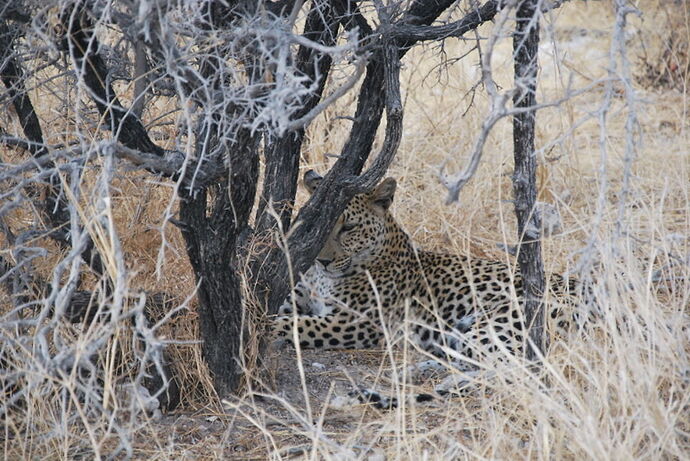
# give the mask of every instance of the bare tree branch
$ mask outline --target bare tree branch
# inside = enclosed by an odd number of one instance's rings
[[[498,0],[490,0],[469,13],[461,19],[452,23],[438,26],[433,26],[402,22],[396,23],[391,29],[389,35],[401,43],[406,42],[415,43],[420,41],[439,40],[449,38],[460,38],[470,31],[475,29],[480,25],[487,21],[492,20],[499,10],[502,2]]]
[[[160,156],[164,155],[163,150],[151,140],[142,123],[131,110],[124,108],[111,85],[106,64],[99,53],[99,42],[93,31],[93,27],[88,10],[84,3],[78,3],[76,7],[64,11],[61,15],[61,23],[65,30],[65,36],[63,40],[63,48],[73,60],[75,69],[90,91],[93,99],[101,114],[105,116],[109,126],[107,127],[117,139],[127,147]]]
[[[485,55],[481,56],[482,48],[477,39],[477,45],[480,55],[482,82],[490,98],[489,112],[482,124],[480,132],[476,139],[468,165],[460,172],[450,177],[446,176],[444,172],[448,159],[440,165],[438,174],[441,181],[448,190],[447,204],[458,200],[460,191],[474,175],[480,163],[486,141],[491,130],[498,121],[509,113],[506,104],[513,95],[513,89],[500,94],[492,75],[492,58],[495,45],[499,39],[511,12],[511,8],[504,8],[500,13],[493,31],[490,35],[487,43]]]

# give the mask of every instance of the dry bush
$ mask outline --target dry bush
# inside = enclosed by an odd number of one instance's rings
[[[602,104],[606,91],[602,83],[556,107],[545,109],[538,114],[538,145],[542,159],[542,200],[555,204],[563,218],[563,232],[545,241],[544,255],[548,272],[582,271],[591,275],[601,316],[590,329],[553,344],[540,374],[531,374],[517,358],[491,379],[479,379],[471,395],[425,407],[409,405],[385,414],[361,407],[329,407],[328,394],[300,388],[304,382],[321,381],[321,390],[329,388],[331,375],[314,369],[309,362],[322,359],[310,352],[299,368],[288,365],[289,380],[276,368],[278,386],[289,385],[306,396],[309,406],[282,397],[286,389],[274,388],[275,405],[244,395],[223,411],[219,407],[199,348],[194,303],[160,328],[178,375],[184,398],[181,416],[131,420],[132,455],[142,459],[286,459],[297,453],[313,459],[681,459],[690,455],[690,268],[690,187],[686,102],[667,92],[652,94],[636,88],[646,105],[636,108],[643,140],[632,168],[632,182],[625,184],[623,173],[626,101],[616,86],[606,129],[607,158],[600,157],[600,127],[591,113]],[[472,45],[448,41],[443,48],[419,49],[406,58],[404,71],[405,135],[390,174],[400,181],[393,212],[418,245],[431,249],[509,260],[496,244],[514,244],[515,220],[511,202],[512,143],[508,119],[498,123],[487,142],[484,161],[456,205],[444,206],[445,190],[436,177],[439,165],[450,156],[451,166],[462,167],[488,105],[483,90],[475,87],[479,79],[476,53],[449,65],[444,59],[462,56]],[[107,397],[111,410],[92,415],[70,407],[80,399],[64,399],[64,392],[77,392],[85,379],[103,379],[114,390],[119,376],[140,370],[105,371],[87,377],[55,377],[36,359],[35,378],[51,390],[35,390],[14,418],[10,412],[4,423],[3,445],[7,458],[90,458],[121,442],[111,421],[128,417],[130,403],[122,396]],[[172,204],[169,186],[135,175],[115,180],[117,204],[112,209],[113,232],[117,233],[133,276],[124,285],[175,295],[179,305],[193,296],[195,286],[179,232],[170,224],[161,229],[160,218]],[[558,98],[570,84],[589,85],[606,75],[613,18],[608,2],[576,3],[552,12],[543,36],[539,99]],[[418,356],[405,344],[388,347],[382,354],[362,352],[336,356],[363,366],[362,375],[401,395],[433,387],[433,380],[418,386],[405,382],[403,369]],[[347,134],[351,100],[344,98],[310,126],[303,167],[325,170]],[[77,350],[104,334],[98,325],[84,331],[66,324],[53,325],[51,342],[73,334]],[[137,353],[127,321],[116,326],[111,350],[123,357]],[[494,72],[505,87],[511,84],[510,42],[498,43]],[[59,141],[70,121],[52,113],[48,96],[44,94],[44,119],[55,119],[46,138]],[[162,96],[151,101],[143,120],[151,124],[175,108]],[[143,306],[122,301],[123,313],[140,314]],[[249,362],[247,374],[271,381]],[[170,126],[160,126],[161,137],[177,137]],[[640,33],[655,32],[643,20]],[[113,356],[105,355],[98,362],[113,363]],[[87,216],[93,217],[99,210],[86,208]],[[619,205],[622,195],[626,197],[622,216]],[[16,354],[33,354],[18,347]],[[486,37],[490,25],[479,32]]]

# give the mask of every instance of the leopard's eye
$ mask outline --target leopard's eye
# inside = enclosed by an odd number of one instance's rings
[[[341,233],[345,233],[350,231],[354,229],[359,225],[357,224],[352,223],[350,224],[344,224],[341,229],[340,231]]]

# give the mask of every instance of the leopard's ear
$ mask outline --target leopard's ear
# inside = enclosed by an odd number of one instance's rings
[[[387,178],[379,184],[371,193],[371,202],[385,211],[391,206],[394,196],[396,188],[396,180],[393,178]]]
[[[305,186],[310,193],[313,193],[318,186],[318,184],[322,181],[323,177],[321,176],[313,170],[310,170],[305,173],[303,182]]]

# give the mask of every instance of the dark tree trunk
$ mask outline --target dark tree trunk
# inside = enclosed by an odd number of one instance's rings
[[[213,377],[216,391],[223,398],[236,390],[242,375],[240,360],[242,353],[241,347],[243,301],[241,290],[238,250],[239,237],[246,230],[254,201],[258,176],[258,136],[242,130],[235,145],[222,146],[230,157],[232,166],[225,179],[208,190],[181,192],[180,209],[181,230],[187,245],[187,252],[197,280],[198,310],[203,353]],[[210,191],[212,201],[211,209],[207,211],[207,199]],[[211,146],[196,149],[200,153]]]
[[[180,188],[180,227],[187,246],[187,251],[198,285],[197,293],[200,333],[203,354],[213,378],[215,390],[222,399],[236,391],[242,376],[241,366],[244,304],[241,289],[240,237],[247,232],[256,193],[259,169],[258,150],[260,135],[241,127],[230,145],[223,134],[227,128],[221,122],[222,118],[219,113],[203,121],[197,140],[195,159],[227,159],[227,163],[219,161],[224,170],[217,183],[207,187]],[[218,2],[209,2],[205,7],[210,23],[214,27],[231,27],[237,11]],[[223,84],[215,73],[219,66],[217,60],[223,57],[219,50],[200,63],[200,71],[215,89]],[[260,77],[261,71],[248,62],[250,81]],[[228,120],[238,115],[231,112],[239,109],[232,106],[227,108]],[[189,169],[195,171],[196,165]]]
[[[203,354],[214,380],[214,386],[219,396],[224,397],[233,392],[239,383],[241,372],[237,358],[240,356],[241,318],[242,299],[236,265],[231,264],[232,255],[226,238],[215,238],[216,236],[231,233],[219,228],[206,220],[206,192],[200,192],[193,196],[182,196],[180,202],[180,219],[183,224],[182,231],[187,247],[187,251],[198,285],[197,293],[200,336]],[[223,207],[222,202],[215,205]]]
[[[514,97],[514,107],[525,111],[515,114],[513,121],[514,155],[515,167],[513,182],[515,211],[518,223],[518,260],[524,297],[525,317],[529,331],[528,335],[535,347],[527,346],[527,359],[535,360],[539,352],[543,353],[548,346],[544,328],[545,322],[545,312],[542,301],[545,283],[540,238],[540,217],[534,212],[537,193],[536,174],[537,163],[535,150],[536,90],[537,81],[539,32],[537,0],[523,0],[517,9],[516,30],[513,38],[515,83],[518,90]]]

